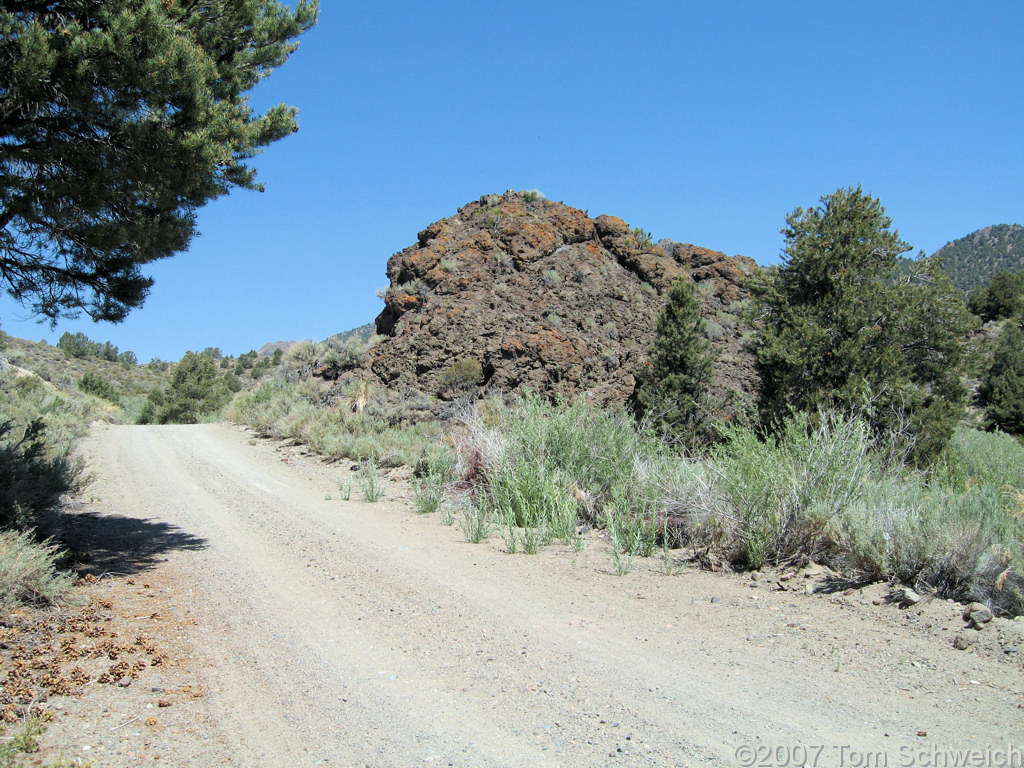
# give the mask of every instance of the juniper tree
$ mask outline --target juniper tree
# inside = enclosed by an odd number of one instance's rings
[[[640,407],[647,416],[666,436],[692,446],[704,437],[700,428],[704,420],[701,405],[711,383],[715,357],[705,333],[703,315],[695,295],[693,279],[686,275],[674,281],[667,294],[667,301],[658,318],[655,338],[649,351],[650,368],[644,373],[637,395]]]
[[[48,2],[13,0],[0,6],[0,283],[15,299],[51,321],[85,311],[95,319],[118,321],[142,303],[152,282],[140,267],[186,248],[195,230],[195,211],[232,188],[259,189],[254,170],[246,162],[264,147],[296,130],[296,110],[281,104],[259,114],[250,108],[246,93],[286,60],[296,47],[295,38],[316,23],[317,0],[300,0],[293,11],[274,0],[60,0]]]
[[[231,397],[230,380],[222,376],[213,358],[207,354],[188,351],[175,368],[170,384],[164,393],[162,406],[154,419],[157,423],[196,423],[222,408]]]
[[[751,286],[760,325],[755,347],[761,382],[760,406],[763,423],[770,429],[793,409],[812,411],[824,406],[859,411],[871,417],[879,433],[894,429],[908,429],[917,442],[916,459],[925,461],[945,444],[964,406],[965,391],[961,381],[962,341],[970,321],[962,300],[937,261],[920,258],[901,271],[897,258],[910,248],[893,229],[881,203],[858,188],[841,189],[822,198],[820,207],[794,210],[786,219],[783,265],[768,271]]]

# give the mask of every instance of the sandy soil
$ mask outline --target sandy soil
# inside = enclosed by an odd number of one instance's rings
[[[36,764],[57,756],[95,760],[98,766],[172,765],[177,766],[783,766],[934,765],[957,750],[986,750],[990,766],[1009,748],[1024,749],[1024,623],[997,619],[983,630],[966,629],[957,604],[931,599],[907,609],[887,600],[884,586],[808,593],[807,585],[827,586],[817,578],[711,574],[680,564],[667,576],[660,557],[637,562],[627,576],[614,576],[604,539],[591,532],[581,553],[555,546],[536,556],[506,554],[499,536],[482,545],[467,544],[459,528],[413,513],[407,483],[390,481],[383,501],[342,500],[338,480],[350,471],[226,425],[156,427],[96,426],[83,449],[98,477],[68,527],[67,538],[79,537],[97,582],[86,589],[111,604],[111,625],[154,638],[167,662],[143,671],[127,686],[89,684],[85,696],[52,698],[60,708]],[[952,647],[957,633],[972,641],[965,651]]]

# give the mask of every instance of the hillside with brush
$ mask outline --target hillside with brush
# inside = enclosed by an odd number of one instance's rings
[[[933,255],[941,257],[945,271],[949,274],[954,285],[966,295],[977,288],[988,286],[994,275],[1000,272],[1024,272],[1024,226],[1003,224],[983,228],[943,246]]]

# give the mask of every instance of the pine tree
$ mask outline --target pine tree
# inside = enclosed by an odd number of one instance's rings
[[[946,443],[964,403],[965,392],[961,382],[962,340],[970,321],[962,300],[935,259],[918,259],[901,269],[897,258],[910,248],[891,227],[881,203],[859,189],[842,189],[821,199],[821,206],[808,210],[798,209],[786,218],[784,264],[768,272],[751,287],[760,320],[756,349],[761,385],[760,407],[763,423],[771,430],[793,409],[808,411],[824,408],[859,410],[872,418],[879,433],[907,425],[918,441],[917,459],[925,461]]]
[[[650,366],[638,390],[638,401],[642,410],[666,435],[692,446],[707,436],[701,433],[707,414],[702,412],[701,404],[710,387],[715,358],[704,330],[704,319],[695,295],[693,280],[686,275],[674,281],[667,294],[667,302],[658,318],[655,338],[649,351]]]
[[[998,320],[1021,314],[1024,309],[1024,274],[1004,270],[994,275],[989,287],[976,289],[970,298],[970,310],[986,321]]]
[[[317,0],[300,0],[293,10],[273,0],[120,0],[32,2],[21,0],[0,5],[0,285],[31,310],[53,320],[85,311],[95,319],[118,321],[143,302],[152,282],[139,267],[186,249],[194,232],[197,209],[233,188],[259,189],[254,170],[245,163],[264,147],[296,130],[295,110],[282,104],[258,114],[251,109],[245,94],[286,60],[296,47],[295,38],[316,22]]]
[[[1009,322],[999,336],[993,355],[993,361],[983,386],[983,390],[987,404],[986,412],[988,425],[1011,434],[1024,435],[1024,333],[1019,320],[1014,319]]]

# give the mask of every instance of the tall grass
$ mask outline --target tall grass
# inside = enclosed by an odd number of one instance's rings
[[[730,559],[756,569],[768,564],[775,565],[801,557],[813,559],[830,558],[835,544],[835,523],[862,494],[869,479],[882,469],[871,455],[872,435],[866,422],[833,414],[822,414],[814,420],[802,412],[790,418],[779,436],[761,440],[750,428],[738,427],[726,432],[726,441],[712,456],[716,482],[729,520],[734,521],[736,542],[743,548],[730,553]]]
[[[630,499],[638,503],[659,493],[650,466],[662,460],[663,447],[650,433],[636,428],[630,416],[623,411],[594,409],[581,400],[569,406],[557,406],[531,394],[518,400],[512,408],[477,409],[464,416],[454,438],[459,457],[456,474],[464,479],[461,491],[502,526],[507,549],[531,553],[556,540],[579,546],[579,523],[600,524],[604,519],[604,509],[611,499]]]

